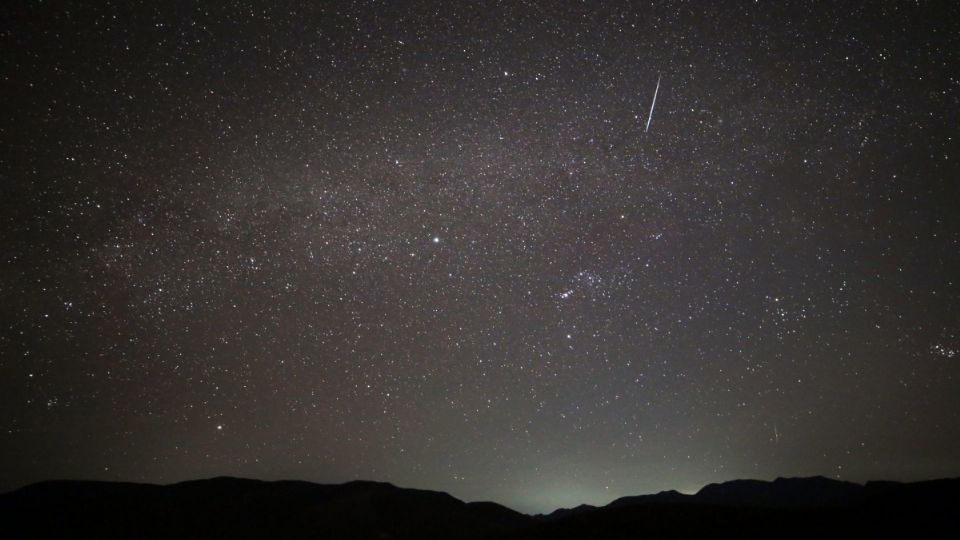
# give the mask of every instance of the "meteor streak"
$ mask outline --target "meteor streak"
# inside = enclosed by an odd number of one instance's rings
[[[660,84],[660,77],[658,74],[658,79],[656,87],[648,117],[646,124],[645,133],[649,131],[650,124],[652,119],[652,116],[654,109],[659,88]]]

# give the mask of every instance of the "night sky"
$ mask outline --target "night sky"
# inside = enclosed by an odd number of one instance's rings
[[[570,1],[434,2],[145,2],[111,2],[9,1],[0,13],[0,490],[54,477],[167,482],[221,475],[336,483],[360,478],[446,491],[464,500],[492,499],[528,513],[674,488],[685,492],[726,479],[824,475],[853,481],[960,476],[960,46],[960,8],[953,2],[574,2]]]

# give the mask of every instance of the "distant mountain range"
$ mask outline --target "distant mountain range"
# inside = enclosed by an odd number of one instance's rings
[[[861,537],[960,538],[960,478],[911,483],[873,482],[862,485],[816,477],[780,479],[774,481],[740,480],[708,485],[692,496],[669,490],[658,494],[620,498],[601,508],[587,505],[532,517],[490,502],[466,503],[442,492],[399,488],[387,483],[357,481],[335,486],[296,481],[267,482],[234,478],[218,478],[167,485],[81,481],[51,481],[34,484],[0,496],[0,538],[206,538],[431,539],[687,538],[702,535],[759,538]]]

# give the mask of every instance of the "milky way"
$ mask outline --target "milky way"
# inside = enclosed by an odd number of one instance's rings
[[[116,2],[7,2],[0,10],[0,77],[0,488],[60,477],[165,482],[220,475],[338,482],[361,478],[447,491],[467,500],[492,499],[527,512],[674,488],[688,491],[717,480],[818,474],[857,481],[960,475],[960,155],[957,151],[959,11],[955,4],[759,2],[641,4],[637,2]],[[661,76],[654,129],[644,132],[652,81]]]

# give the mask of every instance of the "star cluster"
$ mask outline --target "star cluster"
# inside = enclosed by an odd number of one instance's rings
[[[925,478],[960,474],[960,217],[958,9],[950,3],[690,2],[236,2],[15,2],[0,8],[0,142],[0,479],[6,489],[45,478],[74,477],[164,482],[224,474],[334,482],[365,478],[446,491],[466,499],[493,499],[529,512],[735,478],[824,474],[852,480]],[[658,76],[661,83],[648,132],[645,128]]]

